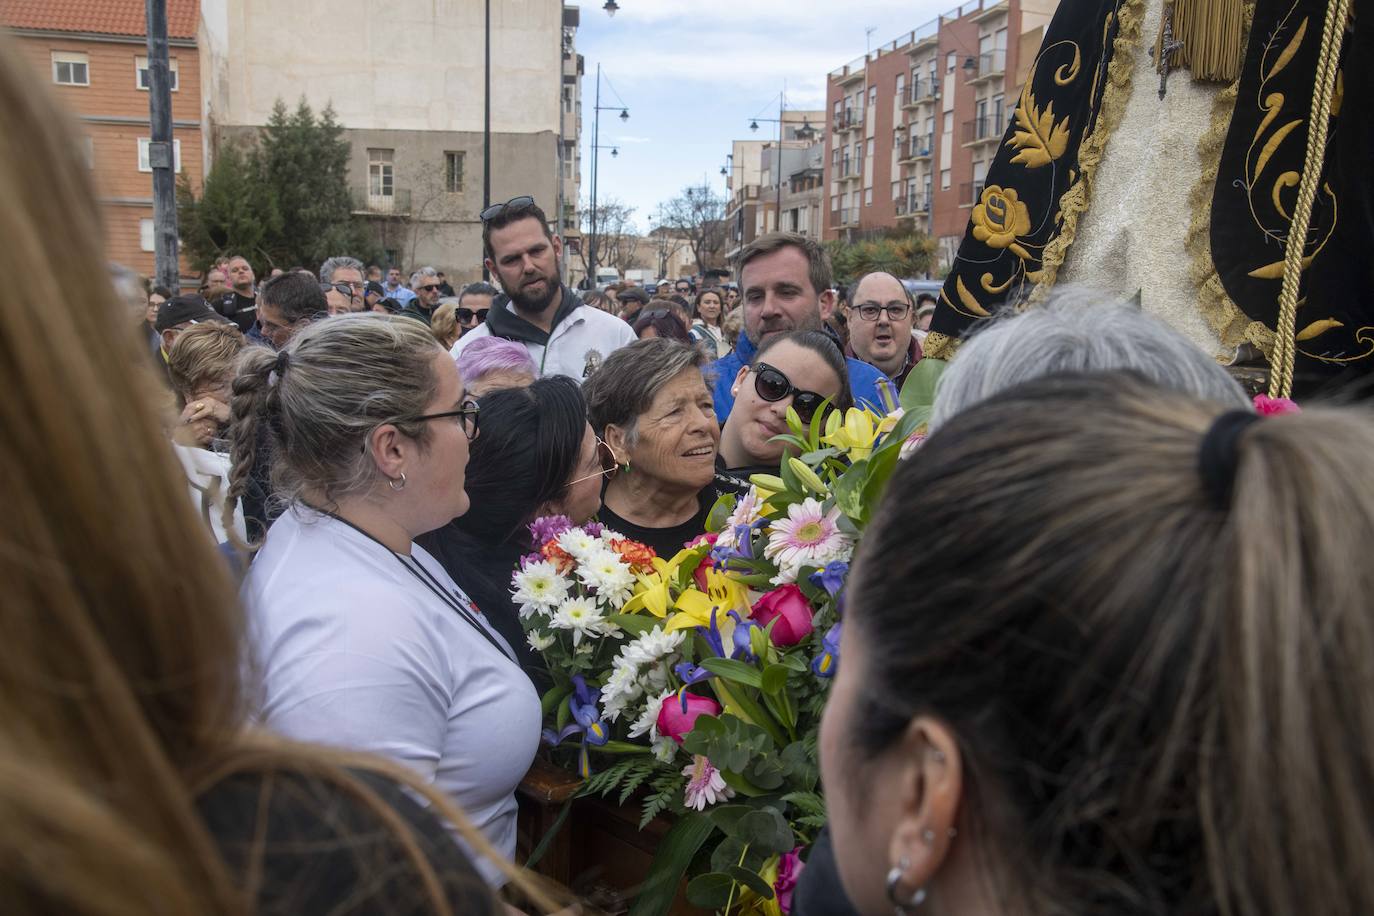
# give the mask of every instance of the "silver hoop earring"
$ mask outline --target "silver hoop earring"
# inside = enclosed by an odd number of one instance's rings
[[[397,479],[390,479],[388,482],[391,489],[398,492],[404,489],[406,485],[406,475],[402,472],[399,477],[399,484]]]
[[[889,903],[893,906],[896,916],[908,916],[910,911],[922,905],[928,897],[924,888],[919,888],[908,898],[904,900],[898,896],[898,886],[906,870],[910,867],[909,859],[903,858],[898,864],[889,870],[886,880],[886,893]]]

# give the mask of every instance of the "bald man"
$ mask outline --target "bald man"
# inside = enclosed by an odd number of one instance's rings
[[[875,272],[863,276],[853,288],[849,312],[850,348],[854,357],[875,367],[893,381],[899,392],[911,369],[922,357],[921,347],[914,335],[915,309],[910,294],[897,277],[885,272]]]

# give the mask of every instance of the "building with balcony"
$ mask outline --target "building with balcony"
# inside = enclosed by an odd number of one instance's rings
[[[733,142],[726,174],[728,197],[726,219],[728,228],[725,254],[728,259],[755,238],[779,228],[806,227],[794,230],[820,238],[822,214],[816,212],[818,185],[821,181],[825,111],[786,110],[781,117],[782,140],[738,140]]]
[[[399,0],[381,7],[363,0],[337,0],[323,17],[314,5],[278,0],[200,0],[200,43],[205,79],[203,113],[212,147],[253,135],[265,124],[278,98],[291,107],[303,97],[317,112],[331,105],[352,149],[349,165],[355,212],[371,221],[389,262],[406,270],[428,264],[445,270],[456,283],[481,278],[482,262],[480,211],[483,205],[484,7],[482,0],[457,0],[437,5],[419,0]],[[575,227],[579,185],[580,77],[583,66],[575,48],[578,8],[544,0],[507,0],[491,6],[491,200],[531,194],[547,213],[552,229]]]
[[[1059,0],[972,0],[830,73],[827,85],[827,107],[834,125],[824,163],[824,239],[853,238],[898,228],[921,231],[939,240],[941,261],[951,263],[992,159],[1006,133],[1017,98]]]
[[[115,3],[55,3],[50,0],[0,0],[0,25],[12,35],[11,47],[26,59],[78,122],[84,154],[101,204],[108,258],[148,276],[154,273],[152,170],[149,163],[150,119],[144,4],[133,0]],[[175,170],[198,190],[205,170],[201,101],[201,71],[197,32],[199,9],[198,0],[167,0]],[[195,284],[184,262],[181,269],[187,283]]]

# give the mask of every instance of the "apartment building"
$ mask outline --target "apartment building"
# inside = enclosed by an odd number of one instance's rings
[[[251,136],[266,123],[277,99],[292,107],[303,97],[317,112],[331,105],[352,149],[349,165],[355,212],[371,222],[390,263],[406,269],[427,264],[442,268],[458,282],[481,278],[485,78],[483,0],[401,0],[379,5],[366,0],[333,0],[324,16],[319,5],[283,0],[201,0],[201,44],[205,57],[207,119],[215,145]],[[544,208],[554,229],[568,222],[564,202],[576,202],[580,63],[575,48],[577,11],[558,0],[506,0],[491,4],[491,201],[529,194]]]
[[[150,115],[147,72],[145,7],[141,0],[117,0],[101,3],[54,3],[49,0],[0,0],[0,24],[10,33],[15,48],[51,86],[58,99],[75,118],[102,209],[108,258],[149,276],[155,271],[151,168],[148,161]],[[200,64],[197,38],[198,0],[167,0],[175,165],[198,188],[204,172]]]
[[[990,164],[1012,118],[1018,96],[1058,0],[972,0],[829,74],[827,89],[830,141],[823,176],[829,206],[825,208],[825,239],[848,238],[894,228],[910,228],[937,238],[943,263],[953,259]]]
[[[825,132],[824,111],[786,110],[770,125],[776,133],[781,122],[781,142],[776,135],[770,140],[735,140],[725,168],[728,197],[726,217],[728,236],[725,254],[727,259],[758,236],[781,228],[821,237],[820,176],[816,171]]]

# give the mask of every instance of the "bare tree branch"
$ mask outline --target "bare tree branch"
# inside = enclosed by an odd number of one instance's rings
[[[672,229],[686,240],[696,260],[699,273],[723,265],[723,253],[727,239],[725,220],[726,199],[712,191],[708,184],[685,187],[679,195],[659,206],[662,228]]]

